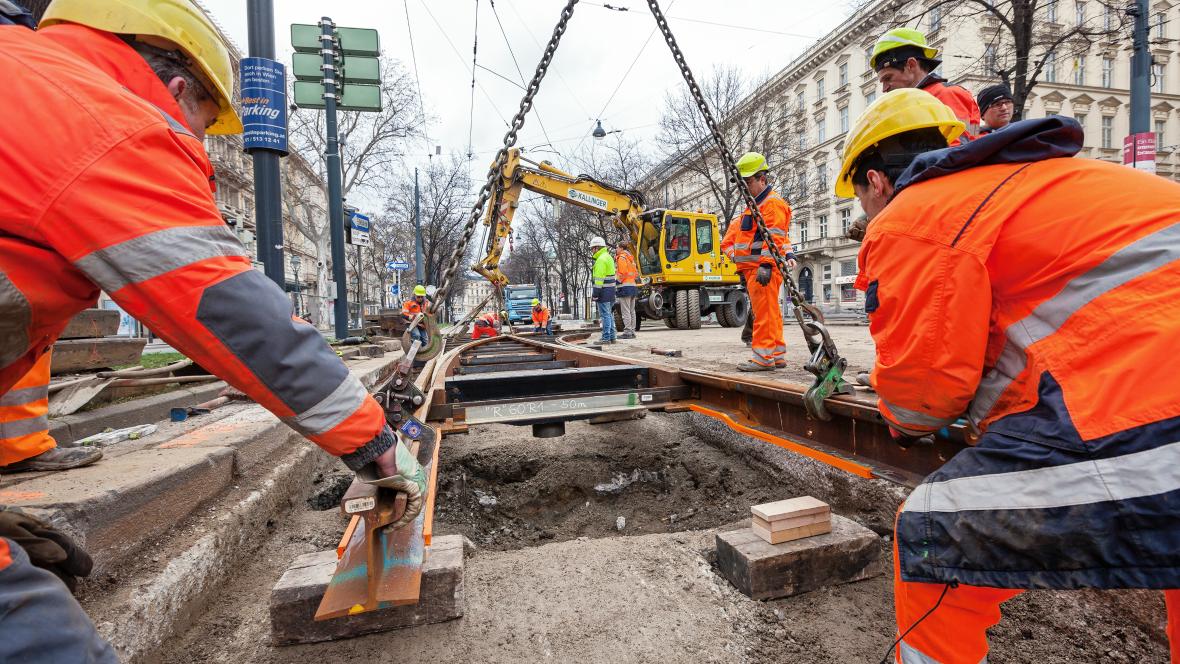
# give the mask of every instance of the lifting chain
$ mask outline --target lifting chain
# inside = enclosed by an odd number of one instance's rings
[[[467,247],[476,230],[476,227],[502,169],[507,162],[508,151],[516,142],[518,132],[524,125],[526,115],[532,108],[534,98],[549,67],[578,0],[568,0],[553,31],[532,79],[526,87],[526,91],[503,139],[503,143],[487,173],[486,181],[480,191],[460,240],[455,246],[448,260],[437,295],[437,301],[445,302],[459,270]]]
[[[796,318],[812,355],[804,367],[816,376],[816,381],[805,395],[804,401],[810,415],[827,421],[830,417],[823,404],[824,399],[837,393],[851,393],[853,389],[842,380],[847,361],[840,356],[825,326],[822,311],[804,300],[790,274],[786,259],[769,233],[756,201],[745,186],[729,147],[687,62],[671,31],[667,20],[659,7],[658,0],[646,0],[660,30],[717,146],[724,170],[731,181],[736,182],[739,191],[786,285]],[[811,320],[804,318],[804,310],[811,316]]]

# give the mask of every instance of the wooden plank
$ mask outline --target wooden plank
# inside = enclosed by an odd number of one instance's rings
[[[752,523],[771,532],[776,532],[819,523],[830,522],[831,518],[831,512],[824,512],[806,515],[778,520],[773,522],[767,521],[757,516],[752,516]]]
[[[754,515],[768,521],[773,522],[778,520],[820,513],[830,513],[830,505],[810,496],[803,496],[795,498],[777,501],[754,506],[750,509]]]
[[[773,532],[767,530],[756,524],[752,523],[751,530],[762,539],[771,544],[779,544],[831,532],[832,526],[830,521],[821,522]]]
[[[147,340],[143,338],[133,338],[111,337],[107,338],[61,340],[54,344],[51,365],[51,374],[57,374],[107,368],[138,363]]]
[[[120,313],[116,310],[108,310],[96,308],[83,310],[73,317],[59,336],[60,339],[99,338],[117,334],[120,320]]]

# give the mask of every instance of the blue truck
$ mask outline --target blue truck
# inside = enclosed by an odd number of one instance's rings
[[[540,287],[532,284],[518,284],[505,287],[505,300],[509,321],[513,325],[531,322],[532,299],[540,299],[541,295]]]

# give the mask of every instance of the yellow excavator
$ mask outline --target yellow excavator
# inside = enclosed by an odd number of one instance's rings
[[[642,283],[637,304],[637,328],[641,319],[663,320],[669,328],[698,329],[703,318],[713,312],[722,327],[743,326],[749,313],[749,303],[734,265],[720,250],[721,234],[717,216],[711,214],[663,209],[646,210],[642,194],[636,191],[619,188],[587,175],[573,175],[557,168],[547,161],[537,162],[526,159],[518,148],[511,148],[490,196],[483,223],[490,228],[485,256],[471,268],[501,289],[509,284],[499,267],[505,241],[511,232],[511,223],[523,190],[529,190],[593,212],[609,215],[618,229],[630,238],[637,251],[636,259]]]

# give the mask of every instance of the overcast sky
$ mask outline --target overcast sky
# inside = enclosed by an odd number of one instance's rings
[[[434,117],[427,141],[417,147],[421,162],[437,143],[445,154],[467,152],[469,132],[481,176],[499,144],[523,93],[509,44],[526,79],[530,78],[565,2],[557,0],[341,0],[275,0],[277,57],[290,66],[289,23],[316,23],[326,9],[338,26],[377,28],[384,52],[400,60],[412,75],[415,60],[427,114]],[[517,144],[531,146],[552,142],[557,151],[567,154],[585,141],[598,117],[606,130],[622,130],[627,137],[648,140],[654,135],[665,93],[684,84],[660,35],[650,37],[656,24],[643,0],[582,1],[578,5]],[[851,13],[848,1],[822,2],[811,0],[661,0],[661,5],[691,67],[700,79],[715,65],[737,65],[753,77],[777,71]],[[247,49],[246,0],[202,0],[243,52]],[[471,59],[478,6],[478,64],[497,73],[477,69],[473,113],[471,98]],[[542,154],[560,165],[564,160],[560,155]],[[629,8],[626,12],[608,9],[605,5]]]

